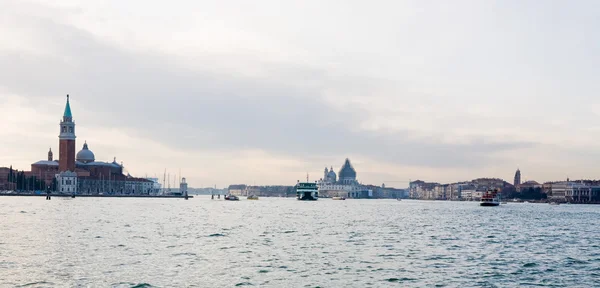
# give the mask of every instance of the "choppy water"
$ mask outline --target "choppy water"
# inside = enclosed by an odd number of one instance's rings
[[[230,287],[240,286],[285,287],[501,287],[528,286],[571,287],[600,287],[600,206],[529,204],[510,204],[499,207],[478,207],[477,203],[365,200],[299,202],[294,199],[262,198],[258,201],[224,202],[202,197],[187,201],[171,199],[141,199],[55,198],[46,202],[43,197],[1,197],[0,205],[0,287],[86,287],[90,286],[143,287]]]

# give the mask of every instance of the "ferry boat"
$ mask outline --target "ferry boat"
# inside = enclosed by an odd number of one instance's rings
[[[309,201],[313,201],[318,199],[318,190],[317,183],[309,182],[302,182],[298,181],[297,185],[295,187],[297,198],[297,200]]]
[[[498,191],[496,190],[492,190],[494,191],[487,191],[485,195],[483,195],[480,202],[480,206],[498,206],[500,205],[500,201],[498,195]]]
[[[240,199],[236,196],[231,194],[227,195],[226,195],[224,199],[230,201],[237,201]]]
[[[246,198],[249,200],[259,200],[259,197],[255,195],[251,195]]]

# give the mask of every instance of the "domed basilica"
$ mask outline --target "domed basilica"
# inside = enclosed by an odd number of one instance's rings
[[[95,155],[89,148],[87,142],[84,142],[82,149],[75,154],[75,124],[73,120],[68,94],[62,121],[60,123],[59,148],[60,160],[54,160],[52,150],[48,151],[48,159],[36,162],[31,165],[31,174],[44,180],[48,186],[55,184],[56,192],[83,194],[149,194],[158,191],[153,191],[153,182],[143,178],[137,178],[123,174],[124,166],[116,162],[116,158],[111,162],[96,161]]]
[[[356,179],[357,174],[349,159],[346,159],[337,176],[332,166],[331,169],[325,168],[323,178],[318,181],[319,195],[326,197],[346,197],[361,198],[364,191],[364,189]]]

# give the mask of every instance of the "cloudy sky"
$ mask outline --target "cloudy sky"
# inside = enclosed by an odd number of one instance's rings
[[[409,179],[446,182],[496,176],[511,181],[517,167],[521,168],[525,180],[543,181],[570,178],[600,178],[600,90],[598,82],[600,71],[600,3],[596,1],[353,1],[289,1],[271,0],[175,1],[1,0],[0,13],[0,165],[28,169],[31,163],[45,158],[49,146],[58,151],[58,124],[64,108],[65,95],[70,93],[73,115],[77,125],[77,150],[86,139],[97,160],[110,161],[116,156],[134,176],[159,175],[166,169],[173,174],[181,170],[193,187],[234,184],[290,184],[310,173],[312,179],[320,177],[325,166],[333,166],[337,172],[346,157],[351,159],[361,182],[404,187]]]

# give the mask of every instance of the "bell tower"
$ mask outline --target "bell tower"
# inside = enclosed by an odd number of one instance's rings
[[[48,154],[48,160],[49,162],[53,161],[53,154],[51,149],[50,147]]]
[[[67,95],[67,99],[66,106],[64,112],[63,117],[60,123],[59,146],[59,171],[61,172],[68,171],[75,172],[75,124],[73,121],[69,100],[69,95]]]

